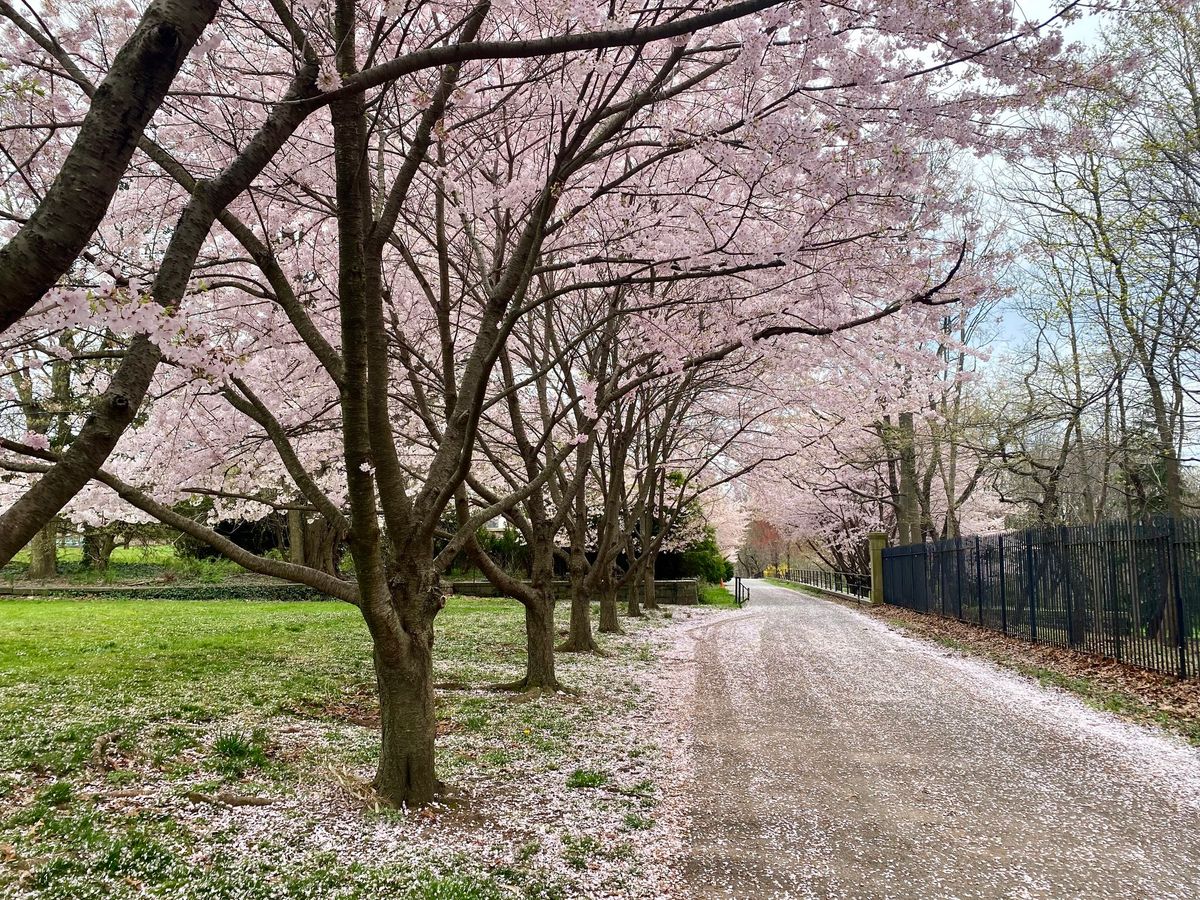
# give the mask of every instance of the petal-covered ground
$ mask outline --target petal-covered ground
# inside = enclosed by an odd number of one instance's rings
[[[899,633],[854,609],[756,583],[751,606],[739,612],[687,607],[624,623],[628,634],[604,638],[605,656],[560,655],[560,675],[583,694],[526,699],[484,689],[515,676],[522,661],[521,615],[514,603],[455,598],[440,620],[437,678],[452,685],[439,692],[439,770],[456,792],[453,800],[424,810],[378,810],[368,788],[378,741],[367,644],[355,610],[328,603],[0,602],[0,897],[229,900],[581,898],[1195,897],[1200,871],[1200,751],[1165,732],[1133,725],[1019,675]]]
[[[87,602],[3,602],[0,610],[0,896],[38,898],[289,898],[646,898],[685,896],[678,867],[686,825],[683,798],[688,762],[672,701],[692,686],[664,663],[693,624],[727,615],[707,609],[674,609],[639,620],[622,619],[627,635],[602,638],[605,656],[560,654],[560,677],[583,693],[528,699],[484,689],[516,676],[523,659],[522,617],[515,603],[454,598],[440,621],[437,678],[472,687],[439,691],[439,771],[456,792],[454,801],[418,811],[376,809],[367,788],[377,747],[377,709],[371,691],[369,649],[356,610],[332,604]]]
[[[694,824],[687,842],[690,891],[694,897],[783,898],[816,897],[875,898],[1195,898],[1200,892],[1200,752],[1165,731],[1134,725],[1001,668],[898,633],[878,620],[845,607],[761,582],[752,584],[752,604],[736,617],[694,629],[694,740],[690,753],[697,776],[689,795]]]

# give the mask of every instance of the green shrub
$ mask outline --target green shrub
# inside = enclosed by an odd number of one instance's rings
[[[715,531],[710,527],[706,527],[702,538],[679,551],[665,552],[659,555],[655,576],[662,578],[695,578],[714,584],[718,584],[733,577],[734,571],[733,564],[723,556],[716,542]]]

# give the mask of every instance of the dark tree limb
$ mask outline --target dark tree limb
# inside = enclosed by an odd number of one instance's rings
[[[103,218],[147,124],[161,104],[186,57],[217,12],[220,0],[156,0],[147,10],[132,35],[118,53],[106,77],[92,92],[85,83],[80,86],[92,96],[90,106],[76,139],[55,181],[26,223],[0,251],[0,331],[4,331],[26,314],[76,261]],[[5,0],[0,0],[0,12],[56,56],[57,48]]]

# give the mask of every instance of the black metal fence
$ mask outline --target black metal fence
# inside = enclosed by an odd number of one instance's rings
[[[1103,523],[1092,526],[1058,527],[889,548],[883,550],[883,588],[885,603],[976,624],[1030,640],[1112,658],[1148,669],[1190,677],[1200,676],[1200,519],[1157,518],[1149,521]]]
[[[734,581],[735,591],[735,602],[737,607],[742,607],[745,603],[749,601],[750,593],[750,589],[745,585],[740,577],[735,577]]]
[[[869,599],[871,590],[870,574],[816,570],[807,570],[789,569],[782,579],[822,590],[853,596],[862,599]]]

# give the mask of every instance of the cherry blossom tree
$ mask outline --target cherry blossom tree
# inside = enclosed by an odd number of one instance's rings
[[[279,279],[268,242],[225,208],[248,189],[311,113],[343,98],[394,83],[396,78],[469,59],[537,57],[595,48],[633,46],[676,37],[777,5],[780,0],[746,0],[705,12],[686,9],[659,22],[634,21],[631,27],[617,28],[603,15],[593,17],[601,27],[589,32],[545,35],[535,20],[517,34],[502,31],[494,42],[463,40],[437,47],[447,36],[442,14],[421,4],[352,4],[340,16],[364,24],[380,21],[393,23],[376,37],[369,61],[377,62],[385,46],[391,58],[360,70],[343,84],[336,59],[327,52],[324,63],[288,2],[276,1],[237,9],[224,27],[231,40],[204,48],[213,65],[195,72],[196,88],[180,93],[209,101],[230,99],[233,135],[222,135],[206,150],[197,152],[196,143],[213,122],[186,104],[181,116],[185,150],[202,161],[199,175],[180,160],[186,156],[154,141],[143,141],[141,149],[190,199],[181,211],[150,283],[150,299],[168,314],[158,322],[145,315],[134,317],[153,329],[139,332],[123,363],[63,458],[0,517],[0,559],[8,559],[86,483],[107,458],[142,404],[161,357],[161,344],[175,335],[173,315],[189,288],[189,278],[210,229],[218,219],[257,264]],[[88,98],[96,94],[91,79],[54,33],[80,34],[75,22],[88,21],[93,41],[103,26],[125,22],[130,6],[123,4],[106,19],[64,6],[53,24],[9,15],[18,49],[30,44],[50,58],[21,63],[36,71],[59,71]],[[53,292],[45,305],[51,310],[73,305],[75,319],[94,312],[89,291]],[[325,34],[328,52],[332,11],[321,1],[300,5],[301,16]],[[212,79],[251,84],[248,93],[210,92],[207,84]],[[245,139],[248,110],[267,109],[266,119]],[[139,291],[117,290],[116,300],[137,301]],[[142,89],[127,74],[114,81],[136,91]],[[304,328],[298,308],[290,306],[293,327]],[[121,101],[127,109],[144,106],[135,96]],[[42,130],[57,131],[61,124],[38,120]],[[17,165],[16,179],[28,186],[24,165]],[[291,58],[277,65],[273,55],[282,51]],[[421,28],[399,27],[410,20]],[[146,41],[133,40],[129,46],[142,47]],[[277,74],[293,69],[290,80]],[[544,36],[526,37],[530,29]],[[278,87],[274,98],[264,93]],[[100,289],[111,294],[111,283]]]
[[[0,332],[26,314],[77,261],[105,214],[149,122],[165,98],[170,85],[219,7],[219,0],[159,0],[150,4],[98,83],[88,77],[53,35],[30,22],[38,14],[31,10],[26,17],[6,0],[0,3],[0,13],[36,44],[44,53],[68,63],[63,73],[90,102],[81,121],[71,121],[71,103],[56,91],[42,101],[35,81],[10,78],[6,88],[13,117],[5,129],[41,135],[40,144],[15,168],[41,170],[57,164],[57,171],[45,192],[32,191],[36,205],[26,218],[11,210],[19,227],[0,250]],[[126,19],[130,8],[123,4],[93,4],[92,16]],[[8,59],[19,68],[25,64],[23,43],[10,35]],[[61,163],[55,158],[65,131],[78,130]],[[76,44],[87,42],[89,26],[82,24],[70,30]]]
[[[942,307],[984,292],[988,278],[965,250],[975,229],[929,153],[934,143],[1018,153],[1019,138],[993,126],[1077,72],[1061,60],[1058,24],[1073,13],[1073,3],[1041,23],[1017,22],[1006,3],[865,4],[749,2],[676,6],[372,3],[277,0],[223,11],[213,25],[221,32],[142,147],[137,176],[144,189],[109,212],[96,254],[78,264],[80,284],[61,287],[6,335],[5,358],[20,370],[31,339],[87,322],[118,337],[122,357],[64,449],[32,446],[15,433],[0,440],[7,469],[38,478],[0,518],[0,559],[7,559],[92,479],[138,510],[205,542],[247,569],[308,585],[359,608],[371,636],[383,724],[375,787],[385,803],[427,803],[440,789],[434,766],[433,622],[444,603],[441,575],[488,521],[514,511],[555,482],[567,521],[586,521],[589,471],[606,504],[604,553],[666,487],[631,450],[643,434],[673,436],[662,465],[690,460],[698,482],[719,482],[722,426],[713,412],[693,435],[673,394],[748,353],[786,358],[820,392],[810,368],[824,358],[849,371],[889,371],[898,333],[937,331]],[[191,490],[234,504],[300,505],[348,538],[354,578],[310,563],[257,557],[172,506]],[[523,453],[510,407],[516,457],[493,451],[490,474],[477,462],[487,419],[537,385],[540,371],[552,371],[537,453]],[[572,312],[544,359],[515,350],[549,309]],[[39,64],[70,73],[72,56],[43,46]],[[491,478],[514,458],[519,478]]]

